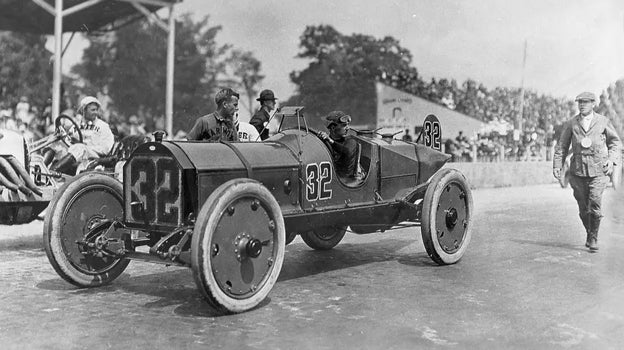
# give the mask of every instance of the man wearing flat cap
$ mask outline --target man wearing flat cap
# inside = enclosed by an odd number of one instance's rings
[[[51,170],[72,175],[75,171],[76,166],[82,162],[88,162],[89,159],[106,156],[111,150],[114,144],[114,135],[108,123],[101,119],[102,113],[101,104],[99,100],[92,96],[86,96],[80,102],[77,112],[83,117],[80,126],[80,130],[83,136],[83,143],[73,143],[68,149],[66,155],[57,162],[52,165]]]
[[[329,144],[336,170],[337,176],[344,178],[355,178],[357,174],[357,153],[358,145],[355,139],[347,135],[351,121],[351,116],[348,115],[341,111],[331,111],[325,118],[329,134],[325,132],[319,132],[319,137]]]
[[[570,183],[579,208],[579,215],[586,231],[586,247],[593,252],[598,250],[597,240],[600,223],[602,217],[601,202],[603,192],[608,182],[608,177],[613,173],[614,165],[621,162],[621,140],[609,119],[604,116],[594,112],[596,97],[592,92],[583,92],[575,98],[580,113],[565,123],[559,141],[556,146],[553,162],[553,174],[558,180],[561,175],[562,163],[568,153],[572,153],[570,168]]]
[[[267,139],[269,136],[269,132],[268,125],[270,118],[270,112],[275,108],[277,97],[276,99],[272,90],[264,89],[266,90],[261,91],[260,96],[256,100],[260,102],[261,105],[259,110],[252,116],[249,123],[254,126],[260,135],[260,139],[263,140]]]
[[[224,88],[217,92],[215,96],[215,102],[217,105],[217,111],[207,115],[198,118],[193,126],[187,135],[187,140],[201,140],[214,142],[225,141],[239,141],[237,131],[233,121],[238,110],[238,103],[240,96],[237,92],[229,88]]]

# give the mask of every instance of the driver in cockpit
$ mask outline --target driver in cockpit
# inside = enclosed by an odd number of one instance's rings
[[[337,175],[343,178],[356,178],[358,169],[357,156],[358,145],[356,140],[352,137],[347,135],[351,121],[351,116],[348,115],[341,111],[331,111],[325,118],[329,134],[323,131],[319,132],[319,137],[329,143]]]
[[[86,162],[90,159],[106,156],[110,151],[114,145],[114,135],[108,123],[101,119],[102,112],[101,108],[101,104],[95,97],[87,96],[82,99],[79,105],[78,111],[83,117],[80,127],[80,130],[83,136],[83,142],[73,144],[67,149],[68,153],[50,168],[51,170],[68,174],[73,175],[74,170],[79,163]]]

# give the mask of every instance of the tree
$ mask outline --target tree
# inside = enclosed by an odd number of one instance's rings
[[[248,110],[250,114],[253,114],[253,104],[254,98],[259,92],[258,86],[264,78],[264,75],[260,74],[261,68],[261,62],[253,56],[253,54],[249,51],[243,51],[239,49],[233,49],[226,61],[227,62],[228,70],[231,71],[232,76],[226,81],[227,85],[232,87],[236,90],[242,91],[247,96],[247,105],[245,106]]]
[[[43,106],[47,99],[51,98],[52,74],[52,54],[45,48],[46,36],[25,33],[7,32],[0,32],[0,78],[0,100],[7,101],[12,105],[17,102],[20,96],[27,96],[32,105]]]
[[[621,137],[624,137],[624,79],[620,79],[607,88],[600,96],[600,102],[596,110],[610,119]]]
[[[107,87],[115,108],[123,119],[133,114],[143,114],[149,119],[163,117],[165,112],[166,56],[167,34],[158,27],[151,25],[146,21],[137,21],[107,36],[91,38],[91,46],[83,53],[83,62],[72,69],[87,81],[87,93],[93,94]],[[174,129],[188,129],[198,116],[209,112],[215,108],[213,98],[217,85],[217,77],[226,69],[222,59],[230,46],[217,44],[216,38],[221,26],[209,26],[207,17],[195,23],[188,13],[176,21],[174,89]]]
[[[300,40],[301,51],[296,57],[312,60],[305,70],[290,73],[291,80],[298,86],[297,94],[288,101],[289,104],[301,104],[306,106],[311,124],[316,127],[321,124],[321,116],[335,109],[340,109],[356,117],[354,125],[370,125],[373,121],[376,106],[374,85],[376,81],[404,90],[420,90],[423,85],[418,76],[417,70],[411,66],[412,56],[408,50],[402,47],[396,39],[389,37],[378,39],[368,35],[356,34],[345,36],[329,25],[307,26]]]

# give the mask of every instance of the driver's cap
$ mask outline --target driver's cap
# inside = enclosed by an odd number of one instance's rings
[[[341,111],[331,111],[325,118],[328,127],[334,124],[347,124],[351,122],[351,116],[348,115]]]
[[[78,113],[83,114],[84,110],[85,107],[92,103],[94,103],[98,105],[98,107],[101,107],[101,104],[98,99],[92,96],[85,96],[80,102],[78,109]]]

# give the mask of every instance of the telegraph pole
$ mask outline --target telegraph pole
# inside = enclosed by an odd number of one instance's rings
[[[524,99],[524,87],[525,73],[527,53],[527,41],[525,38],[524,45],[524,50],[522,68],[521,86],[520,97],[520,107],[517,122],[518,129],[522,135],[523,125],[523,121]]]

